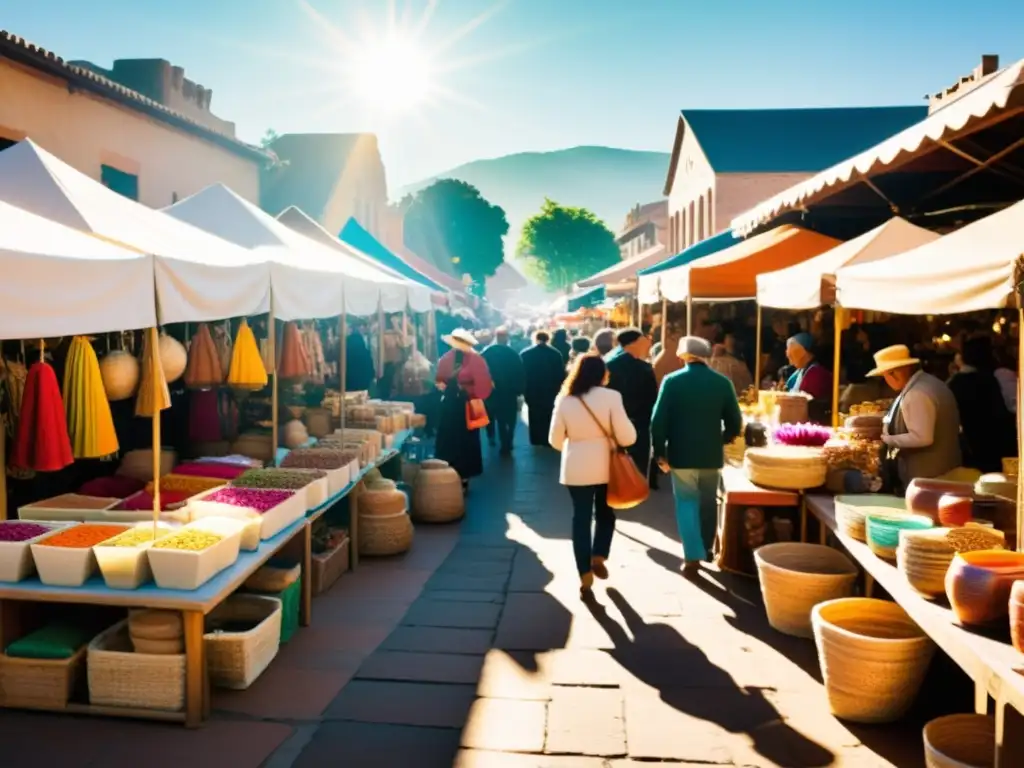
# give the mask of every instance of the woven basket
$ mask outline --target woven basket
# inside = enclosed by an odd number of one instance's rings
[[[903,498],[882,494],[865,494],[863,495],[842,495],[836,497],[834,506],[837,529],[849,537],[862,542],[866,542],[866,515],[909,515]]]
[[[772,488],[799,490],[815,488],[825,484],[828,466],[822,449],[788,446],[773,446],[762,448],[749,448],[744,455],[744,469],[748,479],[755,484]]]
[[[899,540],[900,532],[904,530],[912,530],[917,531],[930,529],[934,527],[934,521],[929,516],[912,514],[896,516],[888,514],[877,515],[870,514],[866,516],[866,524],[867,542],[870,550],[878,557],[888,560],[895,560]]]
[[[385,516],[364,515],[360,512],[359,518],[358,537],[359,555],[364,556],[388,556],[406,552],[411,547],[414,533],[412,523],[407,513],[401,512]]]
[[[934,644],[897,604],[871,598],[841,598],[816,605],[812,612],[812,624],[822,674],[832,714],[841,719],[863,723],[891,722],[901,717],[911,705],[925,676],[934,651]]]
[[[280,646],[282,615],[282,602],[275,598],[256,595],[234,594],[210,613],[206,620],[210,623],[227,620],[257,621],[256,626],[245,632],[209,632],[204,635],[204,643],[210,684],[229,689],[243,690],[249,687],[263,672],[277,655]]]
[[[407,512],[407,497],[391,483],[390,487],[386,486],[376,487],[368,485],[358,498],[359,512],[361,516],[389,516]]]
[[[795,394],[778,393],[775,398],[776,412],[778,423],[804,423],[809,421],[809,400],[805,395]]]
[[[65,709],[84,671],[86,650],[84,646],[69,658],[56,660],[20,658],[0,654],[0,707],[35,709]]]
[[[995,720],[988,715],[966,714],[955,714],[934,719],[924,726],[923,737],[927,768],[991,768],[995,763]]]
[[[272,463],[276,457],[271,435],[251,434],[242,434],[231,446],[231,452],[256,459],[268,464]]]
[[[769,623],[773,628],[785,634],[801,637],[811,637],[813,633],[810,619],[811,609],[818,603],[850,595],[857,573],[856,567],[844,554],[827,546],[801,543],[777,543],[759,547],[754,553],[763,598]]]
[[[1002,459],[1002,472],[1009,477],[1017,477],[1019,473],[1019,458],[1015,457]]]
[[[310,435],[319,439],[329,436],[333,431],[331,414],[329,410],[322,408],[310,408],[304,414],[303,419]]]
[[[416,521],[430,523],[443,523],[457,521],[465,515],[465,498],[460,477],[457,472],[446,464],[440,468],[436,468],[428,462],[422,462],[420,470],[415,479],[413,494],[413,516]]]
[[[185,655],[152,655],[133,652],[126,619],[99,634],[88,646],[87,659],[87,672],[90,702],[95,705],[171,711],[182,711],[185,701]]]

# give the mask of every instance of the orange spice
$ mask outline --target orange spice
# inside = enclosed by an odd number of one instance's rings
[[[40,545],[70,548],[84,548],[91,547],[128,530],[130,526],[104,525],[78,525],[44,540]]]

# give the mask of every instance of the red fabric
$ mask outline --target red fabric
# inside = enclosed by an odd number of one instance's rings
[[[117,498],[124,499],[141,490],[145,487],[145,483],[130,477],[118,475],[113,475],[106,477],[96,478],[85,483],[77,490],[80,495],[105,498]]]
[[[214,479],[233,480],[243,473],[248,471],[249,467],[231,463],[210,461],[211,462],[189,462],[178,465],[172,470],[173,474]]]
[[[462,353],[463,360],[458,376],[458,383],[471,399],[477,399],[486,400],[493,391],[493,382],[486,362],[481,355],[474,353]],[[437,373],[437,380],[446,384],[451,379],[455,372],[455,350],[450,350],[442,356],[438,364]]]
[[[189,438],[194,442],[218,442],[223,439],[222,435],[219,408],[218,392],[214,390],[194,390],[190,393],[189,414]]]
[[[11,460],[12,467],[37,471],[56,471],[72,464],[74,460],[67,427],[65,410],[55,372],[49,364],[37,362],[29,368],[24,390],[20,417]]]

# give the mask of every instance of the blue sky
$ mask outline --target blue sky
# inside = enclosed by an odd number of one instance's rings
[[[669,151],[678,109],[913,104],[970,70],[984,53],[998,53],[1005,64],[1024,56],[1024,3],[996,0],[968,5],[948,0],[817,0],[504,0],[393,0],[396,18],[421,19],[428,4],[434,7],[418,44],[430,50],[450,41],[436,56],[434,80],[446,93],[410,113],[382,115],[355,99],[340,66],[353,39],[387,27],[389,0],[307,0],[321,16],[320,21],[296,0],[177,0],[169,3],[140,0],[3,0],[0,25],[69,59],[87,59],[108,67],[115,58],[164,58],[185,68],[188,77],[214,90],[213,112],[237,123],[240,137],[255,142],[264,132],[373,131],[379,134],[391,189],[478,158],[588,144]]]

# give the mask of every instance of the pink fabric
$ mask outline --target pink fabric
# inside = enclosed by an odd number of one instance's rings
[[[462,363],[458,376],[458,383],[470,398],[486,400],[493,391],[493,382],[486,362],[483,357],[475,353],[463,353]],[[449,350],[439,361],[437,369],[437,380],[446,384],[453,377],[455,370],[456,350]]]
[[[222,440],[220,417],[218,405],[218,392],[214,390],[195,390],[190,393],[189,414],[189,438],[195,442],[217,442]]]

